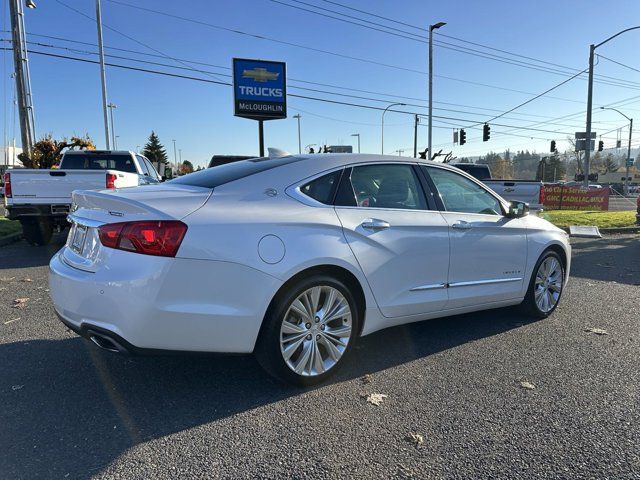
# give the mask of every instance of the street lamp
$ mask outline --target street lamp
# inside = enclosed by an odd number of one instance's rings
[[[293,115],[293,118],[297,119],[298,133],[299,155],[300,153],[301,155],[301,149],[302,151],[301,144],[301,139],[300,122],[301,116],[299,113],[295,115]]]
[[[384,110],[382,114],[381,125],[381,154],[384,154],[384,116],[388,109],[389,109],[394,106],[406,106],[406,104],[402,103],[395,103],[388,105]]]
[[[447,24],[444,22],[439,22],[429,26],[429,67],[428,69],[429,73],[428,90],[429,88],[428,109],[428,151],[429,159],[432,159],[432,100],[433,78],[433,31]]]
[[[361,153],[360,146],[360,134],[358,133],[354,133],[356,134],[351,134],[352,137],[357,137],[358,153]]]
[[[172,139],[174,151],[174,164],[176,165],[176,169],[178,165],[177,160],[176,139]]]
[[[114,139],[114,149],[117,150],[118,148],[118,140],[119,136],[117,134]]]
[[[613,35],[596,45],[592,44],[590,46],[589,66],[588,91],[586,125],[586,135],[585,142],[586,146],[585,150],[584,171],[585,178],[583,184],[585,188],[588,188],[589,182],[590,143],[591,139],[592,107],[593,85],[593,81],[594,59],[595,49],[624,33],[636,29],[640,29],[640,26],[634,26],[621,31]]]
[[[614,108],[601,106],[601,110],[612,110],[618,113],[624,117],[630,122],[629,125],[628,153],[625,161],[626,167],[626,171],[624,187],[624,195],[628,195],[629,191],[629,175],[630,165],[629,161],[631,157],[631,145],[632,139],[633,119],[629,117],[620,111]]]
[[[27,8],[34,9],[36,8],[36,3],[31,0],[26,0],[25,3],[25,5]]]

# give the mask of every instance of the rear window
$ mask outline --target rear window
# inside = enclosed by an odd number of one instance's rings
[[[189,174],[167,182],[207,188],[213,188],[258,173],[299,161],[302,158],[288,156],[274,159],[266,158],[258,158],[240,161],[217,166]]]
[[[454,166],[467,173],[479,180],[490,180],[491,176],[489,168],[485,165],[463,164],[456,164]]]
[[[61,169],[88,169],[105,170],[109,169],[132,173],[136,173],[136,167],[132,158],[130,155],[96,154],[73,154],[64,156],[61,165]]]

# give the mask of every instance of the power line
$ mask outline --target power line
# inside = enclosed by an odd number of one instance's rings
[[[457,52],[475,56],[542,72],[565,76],[575,72],[577,70],[561,65],[555,64],[561,68],[570,72],[540,66],[518,60],[511,59],[501,56],[442,41],[436,41],[434,45]],[[269,0],[271,2],[317,15],[376,31],[389,34],[398,37],[422,43],[428,43],[425,39],[413,33],[397,29],[392,29],[404,33],[404,34],[393,32],[365,24],[355,22],[324,13],[327,12],[344,15],[339,12],[305,2],[301,0],[288,0],[288,1],[309,6],[321,11],[317,11],[284,2],[280,0]],[[616,79],[618,81],[600,80],[597,82],[624,88],[633,88],[629,85],[634,85],[640,87],[639,83]],[[373,22],[356,17],[348,15],[348,17],[357,19],[364,22],[386,28],[392,28]]]
[[[236,34],[298,48],[338,57],[377,65],[420,74],[425,76],[427,72],[385,63],[369,59],[347,55],[332,51],[325,50],[261,35],[253,34],[237,29],[230,28],[206,22],[196,19],[182,16],[127,3],[120,0],[106,0],[112,3],[123,6],[192,23]],[[597,80],[598,83],[603,83],[624,88],[640,88],[640,83],[619,84]],[[553,73],[561,75],[567,75],[566,72],[549,71],[546,73]],[[528,68],[539,69],[538,66],[529,66],[522,64],[517,65]],[[444,48],[454,49],[446,46]],[[468,52],[461,51],[463,54]],[[292,6],[287,4],[282,4],[285,5]]]
[[[606,60],[613,63],[626,68],[640,73],[640,70],[625,64],[611,59],[602,55],[598,54],[597,55],[598,57]]]

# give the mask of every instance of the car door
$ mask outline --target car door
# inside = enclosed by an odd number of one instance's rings
[[[345,237],[366,277],[382,314],[387,317],[397,317],[427,313],[444,309],[448,300],[446,286],[449,257],[448,225],[433,201],[425,196],[416,165],[404,163],[376,164],[352,166],[344,171],[335,199],[335,210],[342,224]]]
[[[457,308],[517,298],[522,293],[527,254],[526,230],[523,219],[509,218],[504,215],[504,207],[501,201],[478,182],[470,177],[447,168],[435,166],[422,166],[423,171],[427,174],[431,188],[437,192],[436,199],[449,228],[450,248],[450,257],[448,281],[449,304],[447,308]]]

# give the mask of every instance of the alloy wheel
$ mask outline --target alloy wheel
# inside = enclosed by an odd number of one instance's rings
[[[351,338],[352,326],[352,313],[348,302],[344,295],[337,289],[331,286],[323,285],[310,288],[303,292],[291,303],[283,318],[280,333],[280,349],[287,366],[297,374],[307,377],[321,375],[336,365],[343,355]]]
[[[563,285],[563,277],[562,266],[557,258],[550,256],[545,259],[540,265],[536,274],[535,284],[534,289],[535,301],[538,308],[542,313],[547,313],[554,309],[560,297]]]

